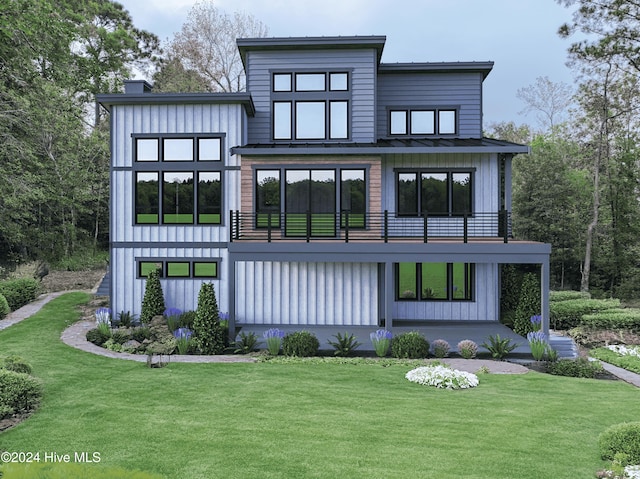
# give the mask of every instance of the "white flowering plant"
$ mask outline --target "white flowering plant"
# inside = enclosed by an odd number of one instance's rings
[[[433,386],[438,388],[455,389],[465,389],[475,387],[479,384],[478,378],[475,374],[457,370],[441,365],[430,365],[416,368],[408,372],[405,376],[409,381],[424,385]]]
[[[610,345],[606,347],[621,356],[634,356],[640,358],[640,346],[636,346],[614,345]]]

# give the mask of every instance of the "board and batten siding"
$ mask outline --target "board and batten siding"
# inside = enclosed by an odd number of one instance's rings
[[[141,307],[145,289],[146,279],[137,277],[137,265],[136,260],[154,259],[173,260],[179,261],[185,258],[207,260],[213,258],[218,259],[218,279],[161,279],[166,308],[173,307],[186,311],[196,309],[199,291],[202,284],[210,282],[214,284],[218,305],[221,312],[229,311],[227,260],[228,256],[227,250],[223,248],[192,248],[184,247],[162,248],[146,247],[123,248],[112,248],[110,259],[112,273],[111,278],[111,307],[115,314],[125,310],[137,315],[141,314]]]
[[[395,301],[392,308],[393,320],[432,320],[436,321],[443,320],[478,321],[497,321],[499,317],[499,293],[498,289],[499,281],[498,264],[493,263],[489,264],[478,263],[475,267],[476,272],[474,301],[457,302],[453,301]]]
[[[236,324],[247,324],[318,325],[373,326],[378,325],[378,265],[374,263],[327,263],[271,262],[236,262]]]
[[[377,59],[376,49],[341,50],[291,51],[251,51],[247,53],[246,65],[247,79],[247,90],[251,93],[256,112],[249,123],[248,138],[249,143],[272,143],[271,84],[271,75],[273,71],[286,72],[323,72],[328,71],[349,72],[351,93],[349,126],[351,134],[350,140],[356,142],[375,142],[375,90]]]
[[[406,109],[411,108],[417,109],[422,108],[428,109],[437,108],[457,108],[459,112],[458,125],[459,131],[455,136],[459,138],[482,138],[482,73],[384,73],[380,72],[377,79],[377,128],[379,137],[389,137],[388,112],[390,108]]]

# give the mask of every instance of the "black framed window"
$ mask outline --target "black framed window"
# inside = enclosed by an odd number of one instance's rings
[[[472,200],[473,196],[472,177],[472,171],[427,171],[414,171],[398,172],[396,184],[397,198],[397,213],[401,216],[421,216],[425,214],[432,216],[456,216],[472,213]]]
[[[163,173],[163,193],[162,212],[163,224],[192,224],[194,221],[194,176],[193,172],[174,172],[172,171]]]
[[[454,135],[458,132],[457,125],[457,118],[458,114],[456,109],[389,109],[389,135],[394,136],[403,136],[407,135],[412,136],[437,135]]]
[[[394,263],[394,270],[396,289],[396,299],[402,301],[474,301],[475,276],[475,265],[471,263],[419,263],[407,262],[407,263]]]
[[[138,278],[146,278],[152,270],[160,270],[160,276],[164,279],[179,279],[204,278],[215,279],[219,277],[219,259],[205,259],[182,258],[178,259],[163,260],[149,259],[137,259],[137,274]]]

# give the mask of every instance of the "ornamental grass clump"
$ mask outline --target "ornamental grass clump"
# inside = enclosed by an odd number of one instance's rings
[[[376,354],[378,357],[382,357],[386,356],[389,350],[392,340],[393,336],[391,332],[385,329],[379,329],[369,335]]]
[[[111,337],[111,309],[103,307],[97,309],[95,313],[97,328],[101,334],[107,336]]]
[[[460,341],[457,345],[458,352],[462,358],[467,359],[472,359],[476,357],[478,349],[478,345],[472,340],[465,339],[465,340]]]
[[[180,355],[188,354],[189,350],[191,346],[191,338],[193,333],[190,329],[186,328],[177,328],[173,333],[176,340],[176,347]]]
[[[441,365],[431,365],[416,368],[408,372],[405,377],[410,381],[423,385],[432,386],[439,388],[454,389],[463,389],[475,387],[479,384],[478,378],[475,374],[457,370]]]
[[[282,340],[285,334],[284,331],[277,328],[270,328],[263,333],[263,337],[264,337],[266,341],[267,349],[270,355],[276,356],[279,354]]]
[[[443,358],[448,356],[450,349],[449,343],[445,340],[441,339],[436,339],[438,340],[433,341],[432,346],[434,356],[438,358]]]
[[[170,332],[172,333],[178,329],[180,325],[180,319],[183,312],[177,308],[168,308],[164,310],[163,315],[167,323]]]
[[[541,331],[535,331],[527,333],[527,338],[533,358],[537,361],[542,360],[547,350],[548,343],[546,334]]]

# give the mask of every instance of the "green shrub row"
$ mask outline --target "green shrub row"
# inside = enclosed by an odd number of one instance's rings
[[[550,291],[549,301],[554,302],[558,302],[570,300],[585,299],[591,299],[591,296],[589,292],[571,291]]]
[[[591,349],[589,354],[593,357],[635,373],[640,374],[640,358],[632,355],[621,355],[605,347]]]
[[[41,399],[43,390],[41,383],[35,378],[27,374],[13,371],[6,369],[0,369],[0,410],[3,418],[15,414],[20,414],[29,412],[35,409],[38,405]]]
[[[582,316],[580,324],[587,327],[597,329],[630,329],[628,330],[640,329],[640,309],[636,308],[616,308],[602,311],[592,314],[586,314]]]
[[[37,298],[41,291],[40,283],[36,280],[32,278],[19,278],[21,279],[9,280],[0,282],[0,295],[5,297],[10,309],[14,311],[23,306],[33,301]]]
[[[4,319],[11,311],[11,310],[7,301],[4,295],[0,294],[0,320]]]
[[[621,423],[610,427],[601,434],[598,441],[600,452],[603,459],[613,460],[617,454],[621,453],[626,455],[627,464],[640,464],[640,422],[633,423]]]
[[[607,299],[603,300],[591,299],[575,299],[571,300],[559,301],[550,303],[550,324],[553,329],[560,330],[567,330],[576,327],[580,322],[583,315],[620,307],[620,299]]]
[[[563,360],[547,363],[547,373],[554,375],[581,378],[596,378],[603,373],[602,365],[596,361],[590,361],[584,358],[578,358],[574,360]]]

